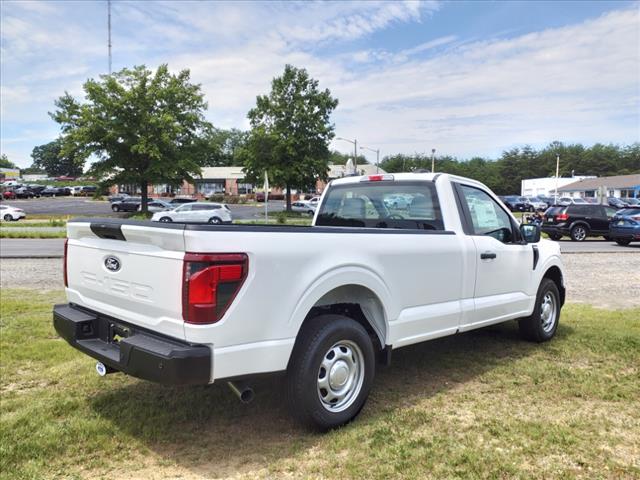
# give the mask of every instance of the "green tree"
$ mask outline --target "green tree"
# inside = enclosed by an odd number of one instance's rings
[[[142,194],[142,210],[147,211],[148,185],[156,183],[180,184],[184,179],[193,181],[193,177],[200,174],[206,146],[201,137],[202,132],[210,127],[203,114],[207,106],[199,85],[190,83],[189,70],[184,70],[175,75],[169,72],[167,65],[162,65],[154,72],[142,66],[122,70],[111,75],[101,76],[99,80],[90,79],[83,86],[87,102],[79,102],[67,93],[56,101],[57,110],[50,116],[62,126],[63,154],[74,152],[82,158],[92,155],[96,158],[89,172],[107,184],[127,183],[140,185]]]
[[[17,167],[14,163],[10,161],[6,154],[2,154],[1,156],[0,154],[0,168],[17,168]]]
[[[248,132],[237,129],[225,130],[212,127],[205,130],[201,136],[201,140],[203,143],[203,166],[208,166],[212,167],[221,166],[236,166],[242,164],[241,152],[247,143]]]
[[[328,144],[334,135],[334,127],[329,117],[339,102],[333,97],[328,89],[321,91],[318,87],[318,81],[310,77],[306,70],[287,65],[282,76],[273,78],[269,95],[257,96],[256,106],[248,114],[252,129],[243,152],[245,171],[249,180],[257,182],[267,170],[270,183],[286,189],[287,210],[291,209],[291,188],[307,189],[314,185],[317,178],[326,179],[328,170],[329,154]]]
[[[329,159],[328,163],[332,165],[345,165],[349,159],[353,159],[353,154],[348,154],[342,153],[335,150],[330,152]],[[358,154],[357,159],[357,164],[360,165],[369,164],[365,156],[361,154]]]
[[[77,177],[82,175],[85,161],[84,158],[78,156],[74,150],[62,153],[63,142],[59,139],[34,148],[31,155],[33,162],[31,168],[45,171],[50,177],[64,176]]]

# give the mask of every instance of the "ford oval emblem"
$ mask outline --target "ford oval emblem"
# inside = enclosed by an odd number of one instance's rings
[[[117,272],[121,267],[121,263],[120,261],[117,257],[113,256],[107,256],[104,262],[105,267],[110,271],[115,272]]]

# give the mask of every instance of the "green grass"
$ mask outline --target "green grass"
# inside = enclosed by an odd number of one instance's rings
[[[638,413],[640,362],[640,310],[607,311],[573,304],[565,307],[556,339],[540,346],[519,340],[514,322],[394,351],[391,367],[379,369],[370,400],[355,423],[324,435],[309,432],[292,423],[282,399],[282,390],[279,378],[261,379],[255,384],[257,398],[251,405],[241,405],[222,383],[207,387],[165,387],[117,374],[101,378],[95,374],[93,361],[58,338],[51,325],[51,304],[64,301],[63,293],[22,290],[2,290],[0,330],[0,477],[8,479],[73,478],[204,478],[234,476],[260,477],[387,478],[631,478],[640,476],[640,417]]]
[[[12,229],[7,230],[3,229],[0,229],[0,238],[28,239],[42,239],[65,238],[67,234],[66,230],[54,231],[24,231],[26,230],[15,231]]]
[[[0,224],[0,228],[31,228],[54,227],[66,227],[66,220],[59,218],[49,218],[51,219],[33,220],[22,220],[15,222],[4,222]]]

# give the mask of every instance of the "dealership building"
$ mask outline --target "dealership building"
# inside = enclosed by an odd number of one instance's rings
[[[588,198],[603,197],[632,198],[640,198],[640,174],[633,174],[631,175],[624,175],[604,177],[587,178],[564,185],[558,189],[561,196]]]
[[[554,196],[556,187],[559,188],[583,179],[592,178],[597,178],[593,176],[575,176],[571,177],[561,178],[552,177],[525,179],[521,180],[521,196]]]
[[[175,186],[164,184],[158,184],[149,186],[148,194],[153,197],[188,196],[199,198],[212,194],[218,194],[232,196],[252,194],[262,190],[262,185],[255,185],[246,181],[243,167],[237,166],[229,167],[205,167],[201,169],[201,176],[193,182],[184,181],[181,185]],[[132,195],[140,195],[140,186],[133,184],[122,184],[112,187],[111,193],[126,193]],[[348,175],[345,165],[330,165],[327,176],[329,180],[343,177]],[[371,164],[357,165],[356,171],[357,175],[368,175],[378,173],[385,174],[385,171]],[[318,180],[315,187],[317,192],[304,192],[307,193],[321,193],[327,185],[324,181]],[[270,190],[272,194],[282,194],[281,190],[272,187]]]

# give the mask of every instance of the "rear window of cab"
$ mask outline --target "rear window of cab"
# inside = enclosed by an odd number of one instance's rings
[[[410,229],[419,230],[444,230],[440,207],[434,183],[428,182],[404,182],[361,182],[330,186],[314,225],[321,226]]]

